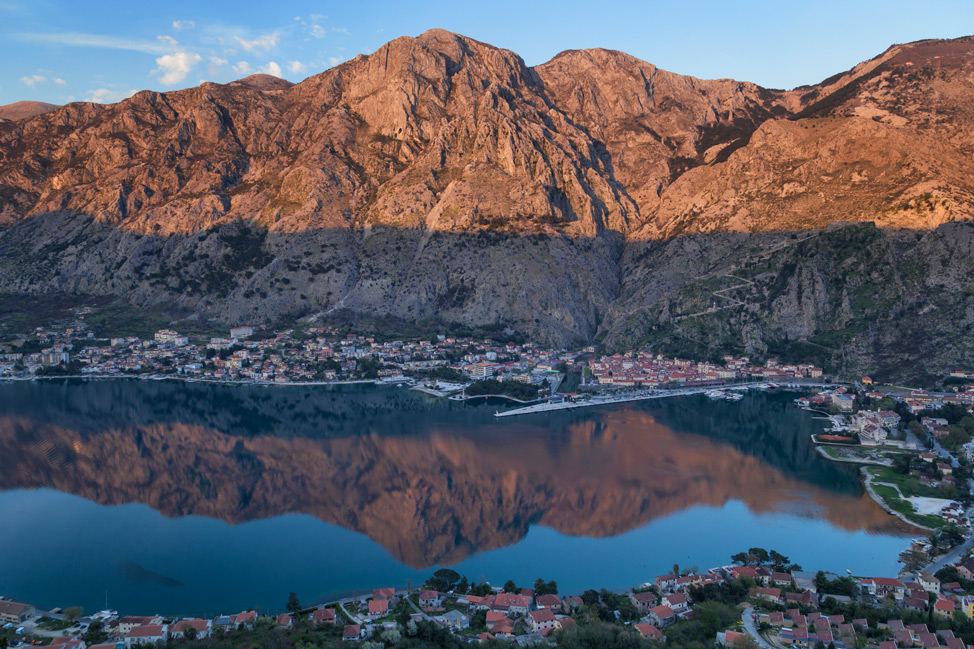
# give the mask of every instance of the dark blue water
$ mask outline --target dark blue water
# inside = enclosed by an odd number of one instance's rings
[[[736,404],[697,397],[495,420],[496,405],[471,406],[433,399],[404,389],[367,386],[328,388],[220,386],[114,381],[0,385],[0,591],[42,607],[80,605],[90,612],[108,605],[126,613],[214,614],[258,606],[265,610],[281,610],[291,590],[307,603],[354,590],[419,582],[439,566],[449,565],[474,580],[531,582],[539,577],[558,580],[562,592],[639,584],[677,564],[705,567],[726,563],[730,554],[755,545],[777,549],[808,568],[892,576],[909,533],[862,494],[855,472],[817,457],[807,439],[819,423],[789,404],[793,395],[753,394]]]

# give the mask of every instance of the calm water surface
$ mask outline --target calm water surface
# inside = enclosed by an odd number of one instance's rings
[[[307,603],[355,590],[420,582],[436,568],[448,565],[476,580],[533,582],[537,577],[557,580],[563,593],[593,587],[621,588],[654,578],[676,563],[704,568],[728,562],[729,554],[757,545],[777,549],[809,568],[893,576],[898,553],[915,532],[888,516],[863,494],[854,469],[820,459],[807,439],[821,424],[790,404],[794,394],[751,394],[737,404],[694,397],[495,420],[496,404],[456,404],[402,389],[370,386],[318,387],[266,387],[110,381],[0,384],[0,592],[44,607],[81,605],[91,612],[109,605],[124,613],[216,614],[256,606],[268,611],[282,609],[290,590]]]

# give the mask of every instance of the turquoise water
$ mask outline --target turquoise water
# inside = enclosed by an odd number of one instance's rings
[[[124,613],[216,614],[252,607],[280,611],[290,590],[307,603],[355,590],[420,582],[439,566],[449,565],[474,580],[533,582],[538,577],[557,580],[563,593],[603,587],[617,589],[649,580],[676,564],[705,568],[726,563],[732,553],[756,545],[779,550],[807,568],[891,576],[910,533],[863,496],[854,471],[821,459],[806,438],[820,423],[790,405],[791,394],[753,394],[737,404],[693,398],[494,420],[496,404],[473,406],[435,400],[404,389],[357,386],[338,388],[261,388],[112,381],[0,385],[0,592],[43,607],[81,605],[90,612],[108,605]]]

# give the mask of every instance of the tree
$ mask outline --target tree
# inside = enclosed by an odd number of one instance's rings
[[[829,581],[824,572],[824,571],[819,570],[816,574],[814,579],[817,592],[824,592],[828,587]]]
[[[486,611],[481,610],[474,613],[471,618],[469,624],[470,628],[476,631],[481,631],[486,630]]]
[[[897,454],[893,459],[892,469],[901,474],[908,475],[912,467],[912,455],[907,453]]]
[[[469,594],[482,597],[490,594],[492,589],[488,583],[484,582],[485,583],[475,584],[469,589]]]
[[[78,606],[71,606],[66,608],[65,608],[63,613],[66,620],[73,622],[79,618],[83,615],[83,608]]]
[[[534,590],[536,595],[557,594],[558,591],[557,582],[553,581],[545,582],[543,579],[539,578],[534,582]]]
[[[745,565],[749,564],[749,555],[745,552],[739,552],[731,556],[732,562],[736,564]]]
[[[787,570],[790,563],[790,558],[774,550],[770,550],[769,553],[770,560],[776,570],[783,571]]]
[[[591,606],[599,603],[599,595],[597,591],[590,589],[584,592],[581,596],[581,598],[584,604]]]
[[[770,562],[770,557],[768,551],[762,548],[754,547],[748,550],[748,553],[752,558],[755,563],[765,564]]]
[[[714,636],[724,627],[720,617],[715,611],[709,609],[705,609],[701,612],[699,620],[704,630],[704,634],[708,637]]]
[[[189,624],[185,624],[178,628],[182,631],[184,639],[191,640],[195,640],[198,634],[196,628]]]
[[[438,570],[426,581],[425,586],[430,589],[442,592],[447,592],[454,589],[460,581],[461,577],[459,573],[454,570],[447,568],[443,568]]]
[[[292,591],[289,594],[286,606],[286,610],[292,614],[297,614],[302,608],[296,593]]]
[[[505,582],[503,587],[503,591],[507,593],[515,593],[518,589],[514,581],[510,579]]]
[[[108,636],[104,631],[104,623],[99,620],[92,621],[87,630],[82,636],[82,638],[88,646],[104,643],[107,640]]]
[[[454,590],[461,594],[466,594],[469,589],[469,582],[466,576],[463,576],[460,580],[456,586]]]

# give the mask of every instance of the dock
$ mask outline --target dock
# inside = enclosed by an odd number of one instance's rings
[[[622,403],[703,394],[715,390],[715,385],[669,390],[653,390],[618,396],[593,396],[592,398],[573,402],[567,401],[555,403],[543,403],[495,413],[495,417],[505,417],[579,408],[610,405]],[[777,388],[784,389],[834,388],[843,385],[832,383],[815,383],[796,382],[792,383],[776,383]],[[743,390],[767,386],[767,382],[753,382],[720,386],[721,390]]]

